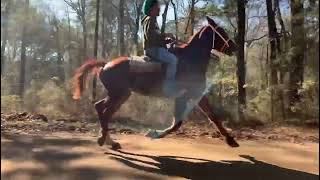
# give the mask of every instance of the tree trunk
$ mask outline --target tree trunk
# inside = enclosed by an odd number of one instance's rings
[[[275,0],[274,3],[275,1],[275,9],[277,13],[277,18],[280,24],[281,29],[281,33],[284,39],[284,43],[283,41],[284,47],[284,51],[287,51],[288,49],[287,44],[288,46],[288,39],[286,30],[282,16],[281,10],[280,9],[279,0]]]
[[[59,26],[57,23],[56,29],[57,27],[56,36],[56,42],[57,46],[58,60],[57,62],[58,66],[58,75],[61,82],[64,82],[65,78],[64,77],[64,68],[62,62],[63,57],[62,56],[60,43],[59,32]]]
[[[178,20],[177,9],[176,4],[172,1],[174,0],[171,0],[171,3],[173,7],[174,11],[175,26],[175,30],[176,40],[178,40],[179,39],[178,34]]]
[[[98,49],[98,40],[99,24],[99,16],[100,4],[100,0],[97,0],[96,11],[96,18],[95,31],[94,48],[94,58],[97,59]],[[93,81],[92,97],[92,101],[94,102],[96,98],[96,91],[97,81],[96,76],[94,76]]]
[[[268,0],[266,0],[267,7],[268,25],[269,32],[270,50],[270,68],[271,73],[270,82],[271,86],[276,85],[278,81],[277,78],[277,73],[274,63],[275,59],[276,61],[277,54],[276,56],[277,51],[276,42],[277,31],[276,27],[275,20],[274,12],[272,8],[272,1]]]
[[[25,21],[23,25],[22,31],[22,35],[21,40],[22,38],[21,47],[21,57],[20,72],[20,76],[19,93],[20,97],[23,99],[25,83],[25,75],[26,57],[26,48],[27,44],[26,39],[26,30],[27,26],[26,22],[28,21]],[[29,0],[26,0],[25,3],[25,13],[26,19],[29,19],[28,11],[29,5]]]
[[[119,49],[119,55],[124,55],[125,53],[124,36],[124,2],[125,4],[124,0],[119,0],[119,12],[118,23],[118,27],[119,35],[118,33]]]
[[[96,59],[98,55],[98,41],[99,35],[98,37],[99,33],[99,23],[100,7],[100,0],[97,0],[96,9],[96,16],[95,29],[94,44],[94,58]]]
[[[136,7],[137,12],[136,10],[137,15],[136,13],[135,25],[134,40],[135,49],[136,51],[136,55],[138,55],[139,50],[138,39],[139,41],[138,36],[139,38],[138,34],[140,25],[140,20],[141,12],[143,4],[143,1],[141,1],[138,5],[138,3],[137,1],[135,5]]]
[[[59,77],[60,82],[64,82],[65,77],[64,76],[64,68],[62,62],[63,57],[62,56],[60,42],[60,31],[59,24],[58,20],[56,16],[53,16],[51,22],[51,23],[53,30],[53,34],[55,39],[55,43],[57,55],[57,64],[55,74],[55,76]]]
[[[293,55],[292,54],[291,63],[290,76],[289,85],[290,91],[289,96],[291,106],[292,105],[299,100],[298,89],[301,87],[303,79],[303,70],[304,48],[305,41],[304,34],[304,16],[303,1],[301,0],[291,0],[291,16],[292,34],[292,38],[291,43]]]
[[[270,65],[269,67],[269,41],[267,44],[266,52],[267,50],[266,54],[266,58],[265,69],[266,69],[265,74],[266,86],[269,87],[269,73],[268,73]]]
[[[105,33],[106,29],[105,27],[106,25],[106,12],[105,3],[107,3],[106,0],[103,0],[102,3],[103,4],[102,7],[103,8],[102,11],[102,18],[101,33],[101,39],[100,39],[102,46],[101,54],[102,58],[105,58],[106,45],[105,41],[106,43],[106,37],[105,39],[106,31]]]
[[[86,23],[84,22],[86,22],[84,19],[83,25],[82,29],[83,27],[83,58],[86,59],[87,57],[87,32]],[[82,64],[82,62],[84,60],[80,60]]]
[[[71,54],[71,48],[72,44],[71,35],[71,23],[70,16],[69,12],[70,14],[68,7],[67,8],[67,13],[68,29],[68,44],[67,49],[69,57],[68,55],[68,60],[67,64],[65,59],[65,63],[66,67],[65,74],[65,79],[69,79],[71,76],[72,72],[73,62]]]
[[[68,29],[68,40],[70,46],[71,40],[71,23],[69,11],[68,6],[67,8],[67,15]]]
[[[5,62],[5,58],[6,58],[4,54],[5,54],[5,50],[8,38],[8,26],[9,18],[9,14],[11,3],[11,1],[9,0],[6,5],[4,15],[3,14],[4,18],[4,21],[3,26],[4,30],[2,38],[4,39],[2,39],[1,54],[1,76],[4,70]]]
[[[190,31],[191,37],[194,33],[195,23],[195,0],[191,0],[191,4],[190,15],[190,22],[191,28],[190,26]]]
[[[246,62],[248,59],[249,55],[249,51],[250,45],[247,43],[245,43],[245,57],[244,61]],[[245,36],[246,38],[246,35]]]
[[[194,5],[195,7],[195,0],[191,0],[190,8],[190,12],[186,27],[185,32],[186,35],[188,35],[192,36],[194,32],[194,28],[195,16],[195,12],[194,7],[195,9]],[[190,34],[187,33],[190,32]]]
[[[221,79],[219,82],[219,103],[220,107],[223,107],[223,99],[222,95],[223,85]]]
[[[281,54],[287,51],[287,43],[288,45],[287,38],[286,29],[283,21],[279,3],[279,0],[275,0],[275,12],[277,12],[277,18],[280,24],[281,29],[281,33],[283,37],[283,48],[281,48],[281,46],[279,34],[277,34],[277,40],[278,46],[277,44],[278,49],[278,53]],[[279,89],[280,101],[281,108],[282,114],[282,119],[285,120],[286,118],[284,96],[285,96],[285,92],[284,89]],[[284,80],[285,72],[283,69],[279,68],[280,74],[279,82],[280,84],[284,84]],[[281,59],[280,62],[282,64],[284,59]],[[283,49],[284,47],[284,51]]]
[[[162,20],[161,33],[165,33],[166,25],[167,14],[169,6],[170,1],[166,0],[165,3],[165,7],[164,11],[162,15]]]
[[[268,20],[269,38],[271,50],[270,51],[270,69],[271,73],[270,77],[271,93],[271,121],[274,121],[274,110],[275,102],[274,97],[276,96],[275,89],[275,85],[277,85],[278,81],[277,74],[277,70],[274,63],[277,57],[277,43],[276,45],[277,39],[277,32],[275,20],[275,16],[274,12],[272,8],[272,1],[268,0],[266,0],[267,12]]]
[[[279,0],[274,0],[275,6],[275,12],[277,12],[277,18],[280,24],[281,30],[281,34],[283,38],[283,43],[284,51],[287,52],[288,50],[288,39],[286,31],[286,28],[283,21],[280,8]],[[285,83],[283,82],[284,80],[284,76],[285,72],[283,72],[280,68],[280,84],[281,84]],[[279,53],[282,53],[281,49],[280,51],[279,49]],[[280,41],[278,47],[280,48]]]
[[[12,60],[16,60],[15,59],[17,55],[17,44],[16,40],[13,40],[13,49]]]
[[[246,104],[246,89],[244,88],[246,71],[244,57],[245,33],[245,19],[246,14],[245,10],[246,10],[245,6],[246,6],[245,0],[237,0],[238,12],[238,28],[237,43],[238,47],[237,62],[237,69],[238,89],[238,111],[240,120],[244,120],[242,108],[244,108]]]
[[[86,18],[86,5],[85,0],[81,0],[81,14],[82,12],[81,17],[82,24],[83,34],[83,58],[86,59],[87,57],[87,35]],[[80,64],[81,64],[83,60],[80,59]]]
[[[76,32],[76,40],[79,41],[80,37],[79,39],[79,34],[78,25],[75,30]]]
[[[264,47],[266,46],[262,45],[260,46],[261,50],[260,58],[261,60],[259,61],[260,73],[260,88],[261,90],[265,88],[265,86],[263,82],[264,82],[263,79],[264,73],[263,73],[264,71],[262,61],[264,58]]]

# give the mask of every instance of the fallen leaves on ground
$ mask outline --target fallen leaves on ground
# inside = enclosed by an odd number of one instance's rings
[[[95,134],[99,133],[99,122],[86,122],[86,121],[74,118],[70,118],[50,119],[42,114],[22,112],[20,113],[9,113],[7,114],[1,113],[1,131],[12,131],[18,133],[33,133],[58,132],[63,131],[77,133],[91,133]],[[252,128],[244,127],[232,130],[227,128],[236,139],[241,140],[257,140],[261,139],[268,140],[273,140],[286,141],[294,143],[312,142],[319,143],[319,134],[317,129],[311,129],[295,127],[286,127],[282,126],[278,127],[274,126],[268,127]],[[198,138],[223,138],[213,125],[205,121],[186,121],[179,130],[169,135],[169,137]],[[110,131],[110,133],[129,134],[145,133],[135,129],[137,127],[131,127],[134,123],[123,122],[119,121],[117,124],[111,123],[115,125]]]

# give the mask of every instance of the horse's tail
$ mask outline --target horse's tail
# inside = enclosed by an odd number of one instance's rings
[[[101,67],[102,67],[107,63],[103,61],[91,60],[87,60],[82,66],[77,69],[74,76],[74,81],[73,79],[74,84],[73,99],[77,100],[80,99],[85,87],[87,76],[90,71],[91,70],[95,76],[98,76],[99,72],[100,72],[98,68]]]

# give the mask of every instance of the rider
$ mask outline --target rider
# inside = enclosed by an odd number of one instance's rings
[[[158,0],[145,0],[143,6],[142,11],[145,16],[143,17],[142,22],[143,29],[144,35],[144,51],[147,56],[149,56],[157,61],[167,64],[166,78],[164,82],[163,90],[166,95],[172,97],[177,97],[181,95],[186,91],[179,89],[175,81],[177,69],[178,60],[176,56],[168,51],[165,44],[171,43],[174,38],[171,33],[161,33],[159,29],[157,22],[157,17],[160,13],[160,6]]]

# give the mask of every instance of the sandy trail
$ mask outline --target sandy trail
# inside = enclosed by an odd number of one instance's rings
[[[21,179],[25,180],[32,179],[63,179],[67,180],[76,179],[122,179],[152,180],[165,179],[185,179],[214,180],[221,179],[225,180],[244,179],[265,179],[272,180],[281,179],[300,180],[319,179],[319,144],[315,143],[297,144],[267,141],[240,141],[240,148],[233,149],[226,146],[223,142],[216,139],[195,139],[169,138],[153,140],[137,135],[113,135],[122,146],[121,152],[110,150],[107,146],[99,147],[96,143],[96,137],[67,133],[58,133],[40,136],[22,135],[14,135],[7,133],[1,133],[1,177],[5,179]]]

